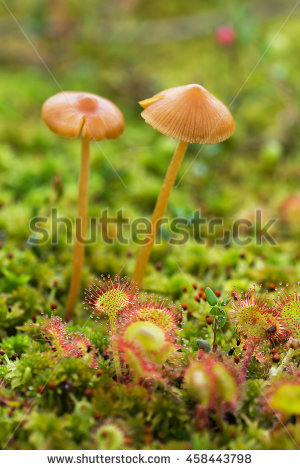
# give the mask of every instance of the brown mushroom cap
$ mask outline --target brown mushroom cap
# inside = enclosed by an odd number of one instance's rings
[[[120,136],[124,129],[124,119],[122,114],[118,107],[110,101],[94,94],[82,92],[61,92],[46,100],[42,108],[42,117],[49,128],[54,132],[62,136],[71,137],[77,137],[80,133],[85,139],[98,141],[106,139],[114,139]]]
[[[214,144],[228,139],[233,133],[235,129],[234,119],[226,106],[203,87],[196,84],[189,85],[172,88],[163,91],[155,95],[151,98],[140,102],[144,110],[141,114],[147,123],[160,132],[172,138],[191,143]]]

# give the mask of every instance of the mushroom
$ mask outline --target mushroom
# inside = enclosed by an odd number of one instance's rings
[[[124,129],[124,119],[122,114],[118,107],[110,101],[94,94],[82,92],[61,92],[49,98],[44,104],[42,110],[42,117],[47,125],[53,132],[65,137],[77,138],[81,134],[81,163],[76,228],[76,236],[74,245],[73,268],[71,283],[69,291],[66,310],[68,314],[72,314],[74,310],[79,293],[80,287],[84,254],[84,239],[86,234],[87,222],[88,196],[90,149],[90,141],[100,141],[106,139],[114,139],[119,137],[122,133]]]
[[[144,109],[141,114],[145,121],[161,133],[178,140],[179,142],[168,169],[152,215],[149,231],[146,237],[148,242],[143,244],[138,256],[133,277],[141,288],[148,260],[152,250],[161,219],[164,215],[169,197],[176,178],[177,173],[189,143],[215,144],[226,140],[233,134],[235,127],[233,117],[226,106],[203,87],[197,84],[192,84],[165,90],[139,103]]]

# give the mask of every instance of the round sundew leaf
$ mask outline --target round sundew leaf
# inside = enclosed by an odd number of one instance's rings
[[[162,329],[158,327],[158,326],[147,321],[137,321],[128,326],[126,330],[124,335],[126,339],[130,341],[133,340],[137,341],[146,351],[159,351],[165,344],[165,335]]]
[[[272,394],[269,401],[270,406],[275,410],[287,416],[295,414],[300,414],[300,384],[286,383],[279,386]]]
[[[101,294],[98,298],[95,305],[98,311],[108,315],[110,317],[114,319],[118,312],[122,310],[128,306],[130,301],[128,294],[123,290],[116,288],[107,291]]]
[[[225,367],[221,364],[217,364],[212,368],[216,378],[217,386],[222,397],[227,403],[233,401],[237,393],[237,389],[235,380]]]

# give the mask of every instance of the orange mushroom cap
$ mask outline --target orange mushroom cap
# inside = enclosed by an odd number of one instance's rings
[[[147,123],[160,132],[172,138],[191,143],[214,144],[226,140],[233,134],[235,127],[233,118],[227,107],[220,101],[203,87],[197,84],[191,84],[165,90],[155,95],[151,98],[138,102],[145,109],[141,114]]]
[[[46,100],[42,108],[42,116],[46,124],[53,132],[66,137],[76,137],[80,134],[88,140],[100,141],[106,139],[114,139],[120,136],[124,130],[124,119],[122,114],[118,107],[109,100],[94,94],[82,92],[61,92]]]

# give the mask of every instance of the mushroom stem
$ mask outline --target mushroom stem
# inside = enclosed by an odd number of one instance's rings
[[[76,304],[80,289],[81,280],[84,255],[84,244],[87,226],[88,194],[89,178],[90,156],[90,148],[89,141],[82,136],[81,143],[81,163],[79,183],[79,190],[76,225],[76,234],[74,246],[73,267],[72,276],[67,303],[66,310],[69,315],[73,314]]]
[[[187,149],[188,144],[187,142],[179,141],[175,152],[173,156],[168,169],[160,192],[154,209],[150,224],[150,227],[138,256],[133,276],[133,280],[141,287],[146,269],[148,260],[150,256],[161,221],[162,218],[165,212],[169,197],[172,189],[180,166]]]

